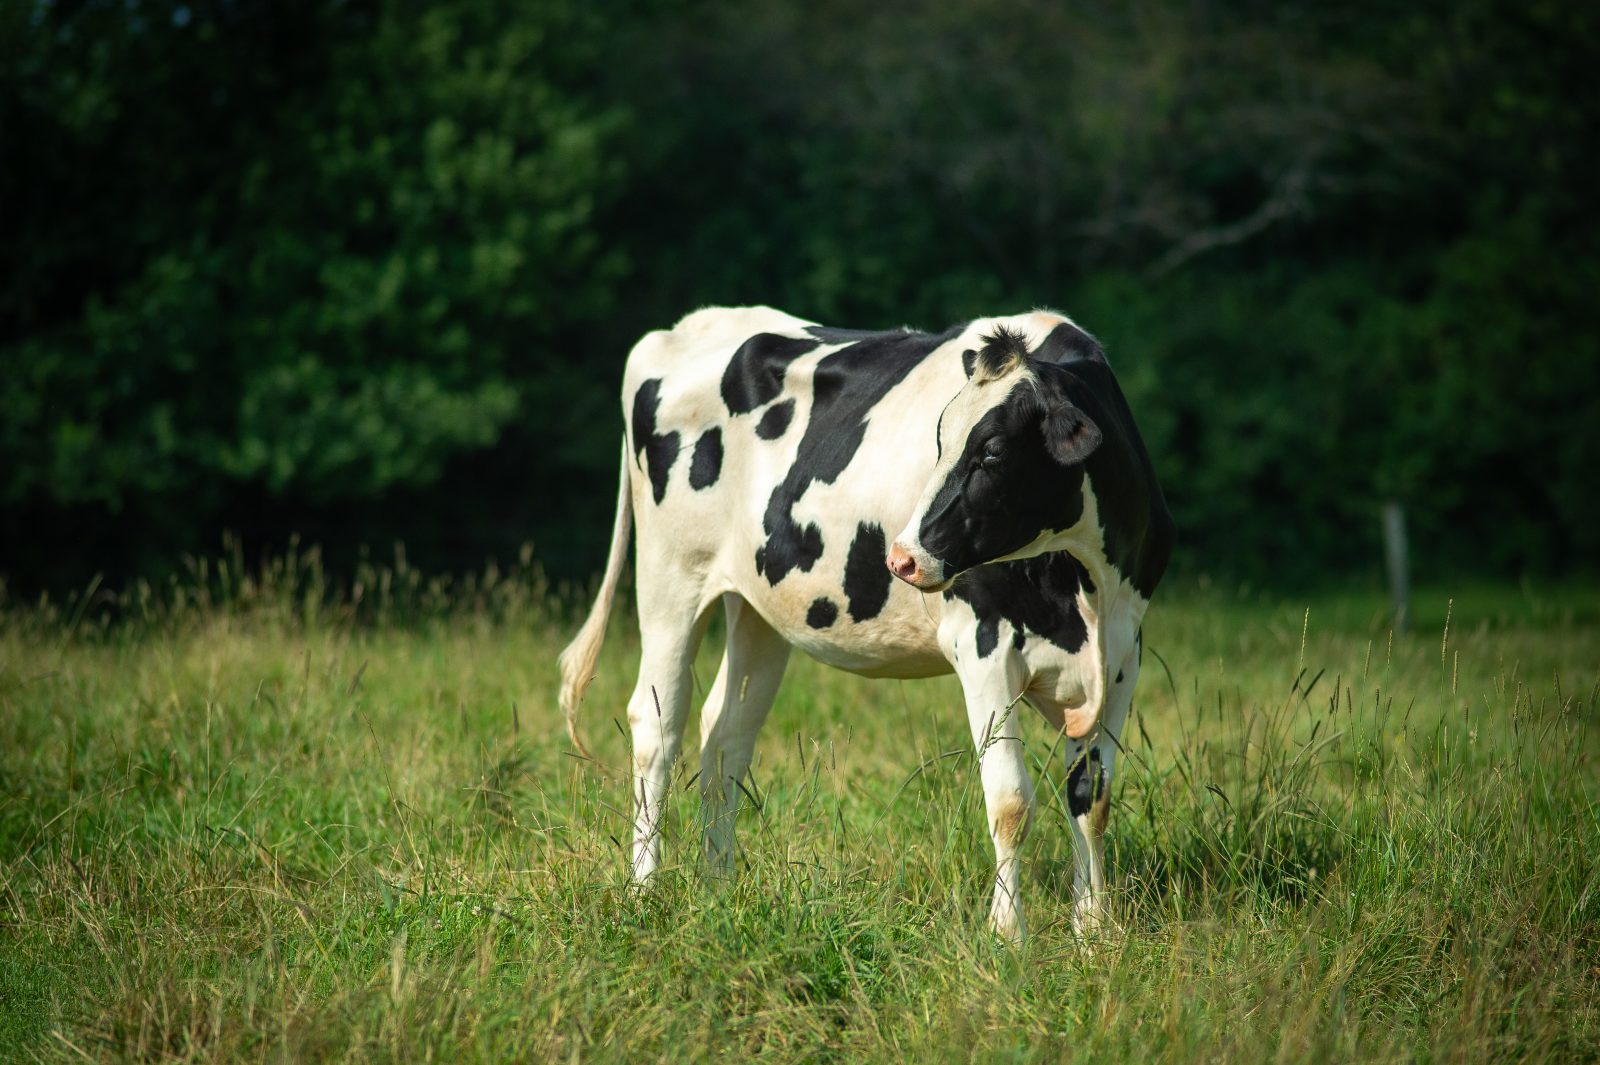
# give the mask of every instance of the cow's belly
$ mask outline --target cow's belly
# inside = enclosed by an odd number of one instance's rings
[[[935,646],[914,646],[904,643],[892,643],[876,648],[868,648],[858,641],[819,640],[801,635],[790,641],[811,657],[827,665],[864,676],[876,678],[913,679],[952,673],[952,667]]]
[[[896,581],[883,607],[870,618],[855,620],[849,598],[836,584],[795,573],[774,588],[761,579],[741,581],[733,590],[745,598],[791,645],[824,664],[869,677],[916,678],[948,674],[952,669],[937,641],[938,596],[928,596]]]

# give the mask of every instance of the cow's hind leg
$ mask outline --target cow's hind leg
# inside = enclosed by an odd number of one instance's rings
[[[662,819],[672,771],[680,749],[690,691],[692,661],[702,630],[700,604],[680,587],[674,588],[656,576],[646,576],[644,565],[640,567],[639,605],[641,653],[639,676],[627,709],[632,741],[633,803],[633,836],[630,867],[633,880],[641,884],[649,880],[660,864]]]
[[[727,624],[727,645],[718,674],[702,711],[701,730],[702,745],[700,779],[706,862],[713,873],[731,872],[734,859],[736,815],[744,779],[749,769],[754,745],[781,682],[790,650],[788,643],[737,594],[724,595]]]
[[[1067,746],[1067,803],[1071,821],[1075,854],[1073,927],[1082,936],[1113,929],[1105,878],[1104,842],[1110,809],[1110,792],[1120,738],[1126,721],[1139,668],[1137,650],[1115,676],[1109,690],[1100,730],[1087,742]]]

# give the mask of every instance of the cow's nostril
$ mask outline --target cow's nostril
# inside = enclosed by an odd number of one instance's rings
[[[897,544],[891,547],[886,559],[886,566],[895,576],[908,582],[915,583],[918,576],[918,566],[916,560],[905,550]]]

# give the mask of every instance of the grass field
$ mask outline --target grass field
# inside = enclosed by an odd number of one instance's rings
[[[1593,1060],[1600,1056],[1600,831],[1596,688],[1600,683],[1600,589],[1442,589],[1418,596],[1412,633],[1391,638],[1380,597],[1357,592],[1282,602],[1250,592],[1171,588],[1146,620],[1148,654],[1115,790],[1108,855],[1121,935],[1086,948],[1069,930],[1071,853],[1064,808],[1047,785],[1027,849],[1028,943],[1011,950],[983,932],[992,862],[973,757],[954,680],[868,683],[796,658],[757,752],[736,880],[708,881],[695,868],[697,800],[684,767],[667,831],[668,865],[653,893],[625,890],[625,742],[618,727],[638,647],[620,610],[587,704],[586,733],[600,765],[572,757],[555,708],[555,657],[572,628],[526,571],[432,588],[401,566],[331,596],[303,558],[252,581],[223,565],[160,595],[5,608],[0,639],[0,1059],[477,1061],[684,1060]],[[1027,730],[1036,780],[1060,781],[1042,722]],[[714,632],[697,675],[715,672]]]

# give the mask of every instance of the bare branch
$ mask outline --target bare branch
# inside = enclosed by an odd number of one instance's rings
[[[1144,272],[1149,280],[1159,279],[1198,256],[1217,249],[1242,243],[1260,234],[1273,225],[1302,211],[1306,206],[1306,190],[1309,183],[1308,165],[1302,158],[1288,170],[1267,198],[1248,216],[1232,223],[1200,229],[1189,234],[1170,248]]]

